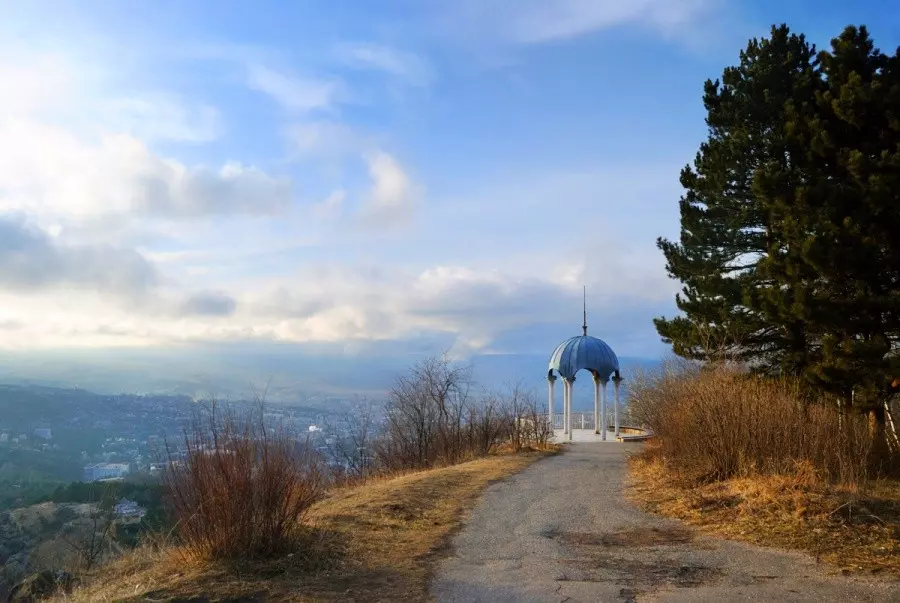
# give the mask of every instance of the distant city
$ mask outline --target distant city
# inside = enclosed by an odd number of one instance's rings
[[[186,396],[121,394],[117,395],[102,395],[78,389],[25,385],[0,385],[0,490],[5,491],[6,507],[20,505],[39,491],[48,491],[57,485],[75,481],[91,482],[151,477],[166,458],[177,457],[182,448],[183,430],[190,425],[200,402]],[[336,441],[345,436],[348,425],[341,419],[358,399],[350,396],[344,398],[330,397],[323,407],[284,403],[267,405],[265,412],[265,422],[286,425],[325,454]],[[251,402],[235,400],[236,407],[247,406]]]

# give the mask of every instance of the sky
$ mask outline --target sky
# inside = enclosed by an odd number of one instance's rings
[[[587,291],[589,332],[607,341],[622,356],[658,357],[666,351],[651,323],[655,316],[673,314],[678,283],[667,278],[655,238],[678,236],[679,173],[705,137],[702,85],[735,61],[748,39],[783,21],[824,47],[847,24],[868,24],[877,44],[889,51],[900,42],[900,13],[882,1],[576,0],[497,0],[69,1],[0,2],[0,348],[8,350],[64,350],[213,345],[253,347],[284,343],[351,354],[364,350],[445,348],[455,354],[542,353],[580,331],[583,285]]]

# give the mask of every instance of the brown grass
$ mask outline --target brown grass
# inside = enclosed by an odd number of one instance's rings
[[[880,475],[895,465],[884,447],[871,436],[865,416],[847,411],[842,417],[833,404],[807,399],[799,381],[788,379],[772,379],[727,369],[686,369],[647,375],[631,384],[631,403],[660,440],[662,457],[683,479],[696,483],[760,475],[793,475],[812,472],[810,477],[824,482],[855,486]]]
[[[92,580],[62,601],[137,601],[149,598],[160,602],[195,597],[197,601],[353,601],[426,601],[428,582],[435,562],[448,553],[450,539],[485,487],[520,470],[550,453],[531,452],[512,455],[496,455],[449,467],[375,480],[359,486],[336,490],[312,507],[306,519],[315,527],[306,533],[304,552],[263,562],[194,562],[186,565],[177,548],[148,547],[100,570]]]
[[[701,484],[687,482],[671,471],[661,458],[657,446],[631,457],[630,464],[632,482],[629,489],[630,497],[649,511],[682,520],[709,533],[758,545],[805,551],[844,572],[859,572],[900,576],[900,481],[882,480],[869,484],[864,491],[857,488],[829,486],[816,479],[814,470],[799,471],[794,475],[754,475]]]

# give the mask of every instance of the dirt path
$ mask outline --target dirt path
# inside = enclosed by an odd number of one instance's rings
[[[453,540],[453,555],[440,564],[430,592],[439,601],[493,602],[512,601],[744,601],[900,601],[900,583],[827,575],[828,569],[806,555],[765,549],[696,535],[679,523],[642,513],[624,499],[622,492],[626,455],[633,447],[610,444],[574,444],[563,454],[543,460],[511,478],[488,488],[462,531]]]

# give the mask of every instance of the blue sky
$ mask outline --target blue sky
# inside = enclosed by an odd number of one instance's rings
[[[672,313],[678,284],[667,279],[654,239],[678,234],[678,174],[704,137],[701,85],[734,61],[749,37],[765,34],[772,23],[786,22],[822,47],[847,24],[867,24],[882,49],[897,46],[900,17],[882,2],[671,0],[440,0],[247,2],[34,1],[4,3],[0,40],[0,346],[17,349],[285,342],[350,351],[373,345],[449,348],[460,354],[495,352],[548,353],[558,340],[579,330],[582,285],[587,285],[591,332],[607,340],[620,355],[657,357],[664,352],[650,319]]]

